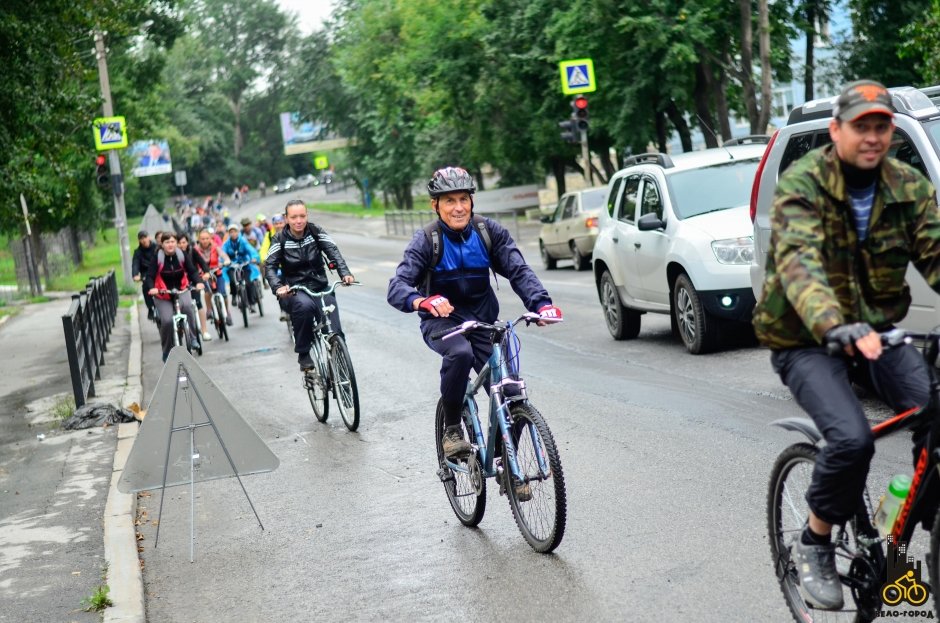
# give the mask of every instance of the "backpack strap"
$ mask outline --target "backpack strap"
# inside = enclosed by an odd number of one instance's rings
[[[425,296],[430,295],[430,283],[433,270],[440,263],[443,253],[443,247],[441,239],[441,233],[440,222],[439,219],[424,226],[425,237],[431,242],[431,261],[425,277],[424,292]],[[471,223],[481,238],[488,256],[490,254],[492,243],[491,237],[485,219],[481,216],[474,214],[472,216]]]

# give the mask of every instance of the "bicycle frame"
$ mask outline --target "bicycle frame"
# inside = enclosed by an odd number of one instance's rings
[[[473,380],[469,382],[464,400],[469,412],[468,423],[473,430],[469,432],[474,442],[474,452],[482,448],[481,458],[483,475],[488,478],[500,474],[504,468],[496,459],[495,455],[497,430],[501,436],[503,444],[503,457],[508,465],[513,477],[520,481],[545,480],[552,475],[538,436],[533,427],[528,429],[538,460],[539,476],[526,478],[520,471],[516,458],[516,447],[511,434],[512,421],[510,411],[513,402],[529,402],[524,380],[519,377],[519,354],[516,344],[514,325],[524,319],[525,315],[514,322],[507,321],[493,331],[493,348],[488,361]],[[488,439],[485,441],[474,396],[488,380],[489,414]],[[445,458],[446,466],[455,471],[470,473],[468,463],[457,463]],[[506,396],[506,388],[513,388],[512,395]]]
[[[325,353],[329,353],[329,340],[333,333],[330,315],[336,308],[335,304],[323,305],[323,297],[332,294],[337,286],[343,282],[338,280],[333,282],[329,288],[321,292],[315,292],[301,285],[290,286],[290,292],[302,291],[319,302],[321,313],[321,321],[314,324],[312,329],[314,339],[311,350],[316,352],[313,357],[319,374],[325,379],[329,378]],[[357,281],[348,285],[360,285]]]
[[[915,465],[909,493],[895,520],[891,533],[895,543],[908,542],[913,534],[917,523],[931,511],[936,512],[936,508],[927,508],[928,500],[936,501],[935,493],[940,485],[940,416],[940,382],[934,368],[937,357],[937,346],[940,334],[916,334],[897,330],[897,334],[887,339],[900,343],[896,335],[903,335],[903,341],[925,340],[924,357],[930,380],[930,397],[927,405],[909,409],[871,427],[875,441],[900,431],[910,429],[923,424],[926,432]],[[812,421],[807,418],[785,418],[771,423],[789,430],[796,430],[809,437],[814,445],[822,441],[822,436]],[[881,542],[880,538],[872,542]]]

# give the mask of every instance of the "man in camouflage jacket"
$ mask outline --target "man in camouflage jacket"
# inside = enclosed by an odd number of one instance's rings
[[[929,397],[929,378],[922,356],[910,345],[883,350],[878,333],[904,318],[912,301],[904,275],[911,261],[934,289],[940,291],[940,218],[932,184],[913,168],[887,156],[894,129],[891,96],[883,86],[870,80],[847,84],[838,97],[829,129],[834,144],[810,152],[789,168],[780,180],[771,211],[772,235],[763,291],[754,313],[754,328],[760,341],[772,349],[771,363],[798,403],[811,416],[827,443],[820,450],[806,497],[810,510],[808,524],[792,550],[806,601],[819,608],[837,609],[843,606],[842,588],[835,567],[830,527],[846,522],[859,506],[874,448],[870,426],[850,384],[850,359],[826,356],[825,344],[839,344],[860,365],[852,374],[867,379],[876,393],[898,412],[926,404]]]

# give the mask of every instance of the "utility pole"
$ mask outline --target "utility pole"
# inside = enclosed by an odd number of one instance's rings
[[[593,174],[591,166],[590,156],[587,131],[585,128],[580,131],[580,138],[582,157],[585,169],[585,176],[589,187],[594,186],[593,178]]]
[[[125,206],[123,196],[124,187],[122,178],[120,161],[116,150],[112,149],[108,152],[115,214],[114,224],[117,230],[120,250],[124,285],[129,289],[133,287],[129,238]],[[105,117],[114,116],[103,35],[103,31],[95,30],[94,35],[96,56],[98,64],[101,93],[103,100],[103,112]]]

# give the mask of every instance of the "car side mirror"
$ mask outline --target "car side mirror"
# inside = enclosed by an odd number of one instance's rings
[[[659,218],[658,214],[652,213],[642,215],[637,222],[637,226],[640,231],[652,231],[665,229],[665,222]]]
[[[553,222],[553,215],[545,215],[540,218],[540,222],[545,224],[549,224]]]

